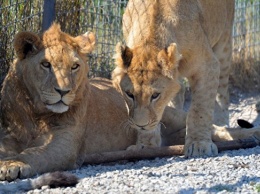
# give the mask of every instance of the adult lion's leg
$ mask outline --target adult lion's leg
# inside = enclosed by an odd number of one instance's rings
[[[14,138],[10,135],[3,135],[0,139],[0,159],[17,155],[20,152],[21,148],[21,147],[15,138]]]
[[[32,147],[25,150],[19,154],[13,157],[9,157],[5,159],[0,161],[0,180],[6,180],[10,181],[19,178],[23,178],[30,177],[37,174],[54,171],[73,169],[77,167],[77,158],[79,150],[81,144],[82,134],[80,135],[76,130],[71,130],[57,129],[50,135],[48,141],[46,141],[44,145],[36,147]]]
[[[190,110],[188,114],[186,130],[185,149],[185,157],[204,156],[209,156],[216,155],[218,152],[216,145],[212,142],[211,135],[211,128],[213,121],[213,112],[215,103],[215,99],[219,82],[219,62],[215,56],[212,50],[208,44],[206,38],[204,40],[204,47],[197,51],[197,53],[200,53],[200,56],[195,56],[195,59],[190,61],[189,64],[194,70],[192,74],[188,77],[191,88],[192,96],[192,100]]]
[[[213,48],[213,50],[220,63],[220,69],[219,84],[216,98],[214,116],[214,124],[221,126],[228,126],[229,124],[229,112],[228,114],[229,98],[228,85],[229,79],[230,69],[232,50],[231,33],[231,29],[224,32],[222,36],[218,42]]]

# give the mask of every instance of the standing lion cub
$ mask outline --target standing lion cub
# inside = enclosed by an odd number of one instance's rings
[[[155,130],[162,117],[165,108],[172,98],[176,95],[180,88],[179,80],[179,76],[187,77],[191,86],[192,100],[190,109],[188,113],[186,125],[185,154],[187,157],[216,155],[218,152],[216,145],[212,142],[211,135],[211,128],[213,123],[220,125],[224,125],[228,124],[228,89],[229,71],[231,60],[231,52],[232,26],[234,11],[234,0],[129,0],[127,7],[123,16],[123,32],[126,45],[117,44],[117,49],[116,62],[117,66],[113,73],[113,78],[114,84],[123,95],[129,109],[129,115],[132,120],[132,125],[137,129],[141,131]]]

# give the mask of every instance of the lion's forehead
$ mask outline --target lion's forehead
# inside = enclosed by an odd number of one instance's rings
[[[150,70],[143,68],[139,68],[141,69],[137,69],[128,71],[128,75],[131,80],[134,84],[141,85],[150,85],[156,80],[160,77],[161,73],[162,72],[156,69],[152,70]]]
[[[80,61],[76,51],[70,47],[65,45],[61,45],[63,44],[60,45],[52,46],[45,49],[45,57],[55,68],[55,66],[60,67],[71,67],[71,66],[79,61]]]
[[[128,75],[130,79],[133,86],[134,93],[138,93],[143,95],[146,94],[150,95],[152,93],[156,90],[158,84],[157,83],[161,77],[159,72],[158,71],[144,70],[139,71],[135,70],[135,71],[128,72]]]

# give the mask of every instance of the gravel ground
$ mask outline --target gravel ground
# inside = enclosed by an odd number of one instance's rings
[[[217,157],[189,159],[181,157],[159,158],[152,160],[144,160],[133,162],[124,162],[107,165],[84,166],[80,170],[69,171],[80,178],[80,182],[74,188],[66,188],[50,189],[47,187],[27,192],[31,194],[42,193],[96,193],[100,194],[125,193],[177,193],[183,194],[198,193],[260,193],[260,147],[221,152]],[[231,116],[230,126],[236,127],[236,118],[242,118],[248,120],[256,125],[260,125],[260,118],[255,109],[255,102],[260,99],[260,94],[241,94],[235,91],[231,96],[230,114]],[[0,182],[0,188],[6,185],[12,186],[19,184],[15,182],[10,183],[4,182]],[[17,181],[25,185],[27,180]],[[18,189],[16,193],[21,193]]]

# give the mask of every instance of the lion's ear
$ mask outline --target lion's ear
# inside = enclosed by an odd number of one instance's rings
[[[162,70],[162,74],[167,77],[172,78],[174,77],[174,73],[178,67],[178,64],[180,60],[182,57],[180,53],[178,52],[177,45],[174,43],[170,44],[166,49],[164,49],[159,52],[157,57],[158,63],[161,66]]]
[[[132,55],[132,50],[128,47],[119,42],[116,46],[116,54],[114,58],[115,60],[116,68],[113,70],[112,75],[112,79],[114,87],[120,92],[122,92],[121,90],[120,83],[122,79],[125,75],[127,72],[128,67],[130,66],[133,54]]]
[[[75,36],[75,41],[76,41],[80,49],[79,51],[84,54],[92,52],[94,50],[96,42],[96,38],[94,33],[92,32],[86,32],[85,34],[77,36],[76,38]]]
[[[42,42],[39,36],[33,33],[29,32],[20,32],[15,36],[14,41],[14,49],[18,58],[21,59],[23,59],[27,57],[28,56],[33,55],[39,52],[42,47]]]
[[[118,44],[117,42],[116,49],[116,54],[115,58],[117,67],[123,68],[126,69],[130,66],[133,55],[132,50],[128,47],[119,42]]]

